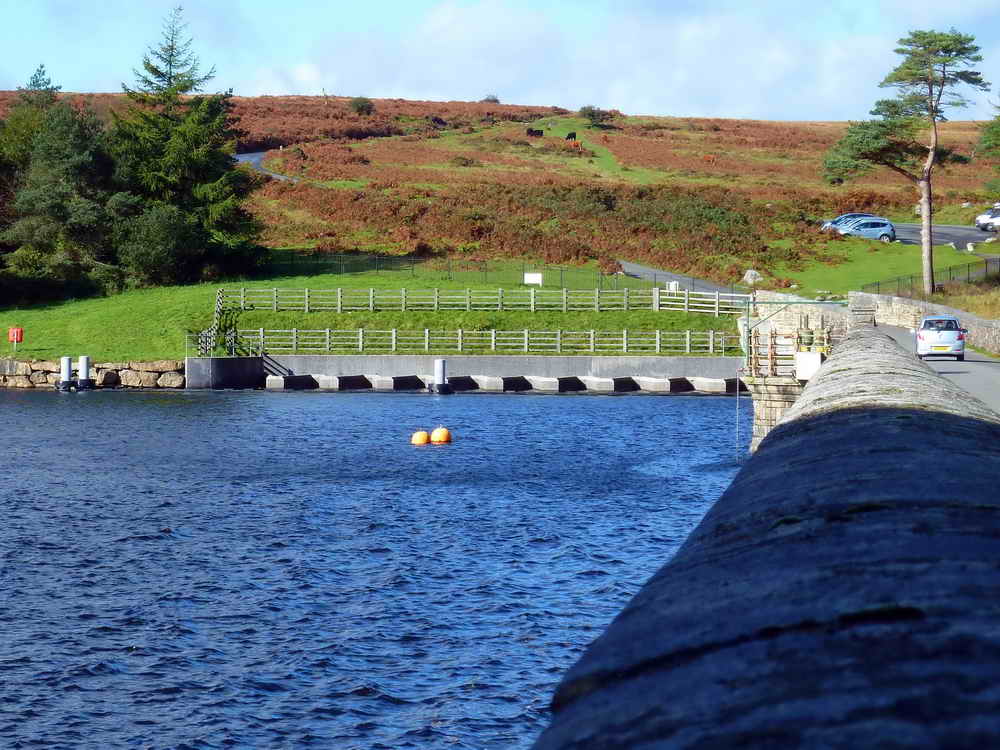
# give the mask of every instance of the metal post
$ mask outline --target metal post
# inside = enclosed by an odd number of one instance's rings
[[[74,384],[72,380],[72,357],[65,356],[60,358],[60,380],[57,386],[58,390],[63,391],[68,391],[72,388]]]
[[[90,375],[90,357],[85,355],[80,355],[78,362],[78,381],[77,386],[79,390],[88,390],[94,388],[94,382]]]
[[[431,390],[436,393],[443,395],[454,393],[452,387],[448,384],[446,374],[446,359],[434,359],[434,382]]]

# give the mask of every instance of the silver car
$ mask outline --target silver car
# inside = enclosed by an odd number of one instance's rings
[[[927,356],[953,356],[959,361],[963,361],[965,356],[966,331],[955,316],[941,314],[939,315],[929,315],[922,318],[919,327],[915,333],[915,348],[917,357],[921,359]]]
[[[884,243],[893,242],[896,238],[894,225],[887,219],[883,217],[862,217],[837,227],[838,234],[879,240]]]

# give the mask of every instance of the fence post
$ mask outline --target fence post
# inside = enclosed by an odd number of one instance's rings
[[[273,297],[272,301],[272,305],[273,311],[278,311],[278,289],[273,287],[272,291]]]
[[[626,312],[629,310],[629,288],[624,286],[623,291],[623,308]]]
[[[535,313],[536,309],[536,301],[535,288],[532,286],[529,290],[530,294],[530,311]]]
[[[561,329],[557,329],[556,334],[556,353],[562,353],[561,344]]]
[[[395,352],[397,349],[397,328],[392,328],[391,331],[391,351]]]
[[[567,290],[564,286],[562,289],[562,310],[564,313],[568,311],[568,297]],[[559,272],[562,273],[562,270]]]
[[[661,354],[661,330],[657,329],[655,333],[655,350],[657,354]]]
[[[375,311],[375,302],[374,304],[375,296],[375,292],[374,288],[369,288],[369,311]]]
[[[401,290],[401,305],[402,311],[406,312],[407,292],[405,286]]]
[[[492,328],[490,332],[491,334],[491,350],[496,352],[496,330]]]
[[[503,308],[503,288],[498,288],[497,293],[497,310],[502,312]]]
[[[457,332],[457,348],[458,352],[463,352],[463,329],[459,328]]]
[[[342,313],[342,288],[338,286],[337,291],[336,299],[337,309],[337,313]]]
[[[623,353],[628,353],[628,333],[627,329],[623,329],[622,334],[622,345]]]
[[[433,292],[433,309],[438,312],[439,309],[439,289],[434,287]]]
[[[691,353],[691,333],[690,329],[685,331],[685,353]]]
[[[263,327],[259,328],[260,343],[259,347],[260,351],[260,355],[262,356],[265,350],[265,331]]]
[[[596,339],[595,330],[591,329],[589,333],[590,343],[590,349],[591,353],[596,353]]]
[[[708,350],[710,354],[714,354],[715,350],[714,343],[715,345],[715,331],[710,329],[708,340]]]
[[[466,311],[471,311],[471,290],[467,287],[465,290],[465,307]]]
[[[309,296],[309,288],[304,288],[304,313],[310,313]]]
[[[715,303],[714,316],[719,318],[720,312],[720,294],[717,289],[715,292]]]
[[[600,289],[595,287],[594,294],[594,310],[598,312],[600,311]]]
[[[652,288],[652,311],[660,311],[660,288],[657,286]]]
[[[328,327],[325,331],[325,349],[328,353],[331,349],[331,331]]]
[[[529,329],[524,329],[523,333],[524,339],[524,343],[523,348],[525,354],[529,352]]]
[[[689,312],[689,297],[690,291],[687,287],[684,290],[684,306],[683,308],[685,313]]]
[[[292,350],[297,352],[298,348],[298,336],[297,329],[293,327],[292,332]]]
[[[244,286],[240,291],[240,309],[245,311],[246,307],[246,290]]]
[[[430,342],[429,329],[425,328],[424,331],[424,345],[425,351],[429,351],[430,347]]]

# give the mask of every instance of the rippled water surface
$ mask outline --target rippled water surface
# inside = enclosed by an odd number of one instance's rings
[[[0,476],[0,748],[527,748],[548,721],[547,704],[557,680],[645,580],[664,563],[737,471],[736,403],[732,398],[290,393],[233,392],[64,394],[0,391],[5,467]],[[412,430],[448,425],[457,437],[451,446],[414,448],[407,443]],[[749,399],[742,400],[742,444],[749,433]]]

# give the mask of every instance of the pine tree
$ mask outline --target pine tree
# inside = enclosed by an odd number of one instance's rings
[[[161,42],[158,47],[151,47],[143,57],[142,71],[133,69],[138,85],[133,89],[123,83],[123,89],[130,98],[146,103],[173,104],[179,96],[201,91],[206,83],[214,78],[215,67],[201,75],[199,59],[192,50],[193,39],[184,37],[187,24],[182,21],[183,7],[176,6],[164,23]]]

